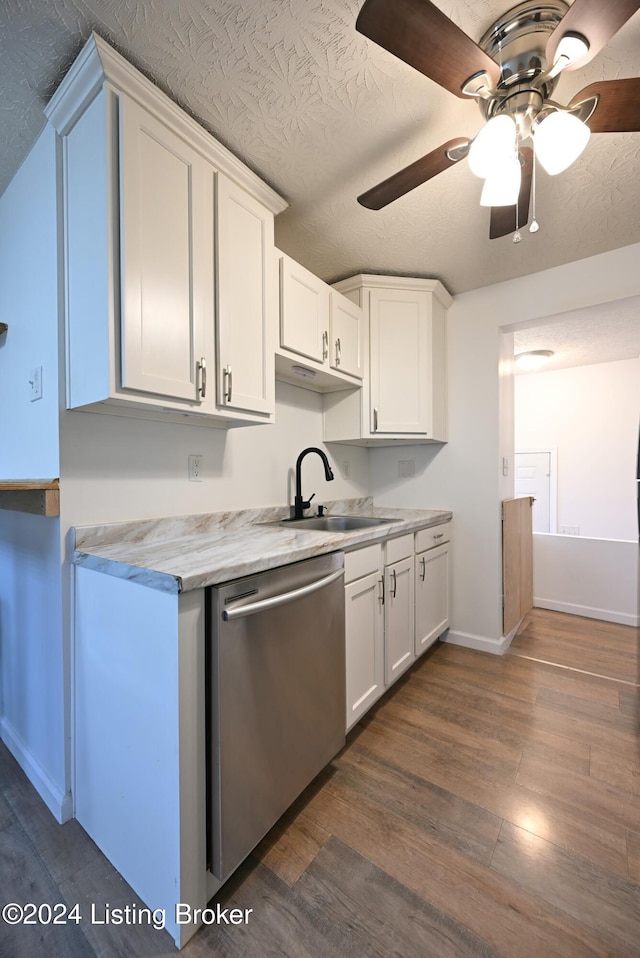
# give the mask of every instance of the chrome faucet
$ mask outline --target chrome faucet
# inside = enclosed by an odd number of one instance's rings
[[[324,467],[326,480],[330,481],[334,479],[334,475],[332,471],[326,454],[320,449],[316,447],[308,447],[301,452],[297,459],[296,466],[296,490],[294,502],[294,519],[302,519],[304,510],[310,507],[311,501],[316,493],[312,494],[309,500],[305,501],[302,494],[301,485],[301,467],[304,457],[311,453],[316,453],[322,459]]]

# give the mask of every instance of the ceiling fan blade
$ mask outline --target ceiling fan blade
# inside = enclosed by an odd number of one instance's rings
[[[640,132],[640,78],[630,78],[595,82],[587,86],[572,98],[568,108],[574,107],[579,103],[595,95],[599,98],[595,111],[586,122],[592,133],[613,132]]]
[[[603,48],[640,7],[640,0],[575,0],[551,35],[547,43],[546,56],[549,64],[553,64],[557,46],[563,36],[568,33],[577,33],[585,37],[589,44],[589,50],[584,56],[567,65],[566,70],[572,70],[587,64]]]
[[[412,190],[459,161],[467,154],[470,141],[465,138],[454,138],[383,181],[364,193],[357,198],[360,204],[372,210],[379,210]],[[454,150],[454,159],[448,153]]]
[[[533,150],[528,147],[522,147],[519,151],[523,158],[522,175],[521,185],[518,200],[518,211],[517,224],[518,228],[522,228],[528,223],[533,167]],[[516,204],[512,206],[496,207],[491,208],[490,229],[490,239],[497,238],[516,231]]]
[[[472,75],[484,72],[488,74],[492,87],[496,86],[499,79],[499,66],[480,47],[429,0],[366,0],[357,19],[356,27],[358,31],[457,96],[465,98],[461,88]]]

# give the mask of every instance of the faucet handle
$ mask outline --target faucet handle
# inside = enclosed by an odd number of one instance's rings
[[[302,509],[304,510],[309,508],[311,504],[311,500],[315,497],[315,493],[314,493],[310,496],[309,500],[305,501],[302,502]]]

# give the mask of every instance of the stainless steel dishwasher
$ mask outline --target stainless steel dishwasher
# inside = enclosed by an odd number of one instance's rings
[[[344,554],[332,553],[211,588],[209,609],[210,639],[208,666],[209,702],[208,728],[209,740],[209,857],[211,872],[222,881],[227,878],[325,765],[345,743],[345,716]]]

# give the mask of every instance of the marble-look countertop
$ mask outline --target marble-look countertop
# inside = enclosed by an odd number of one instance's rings
[[[306,530],[294,525],[282,526],[278,522],[290,514],[286,506],[199,515],[115,523],[75,528],[74,564],[110,575],[130,580],[161,591],[177,593],[224,582],[330,552],[348,550],[451,520],[453,513],[443,510],[421,510],[374,507],[371,497],[330,502],[326,512],[331,515],[363,515],[392,519],[392,523],[340,533]]]

